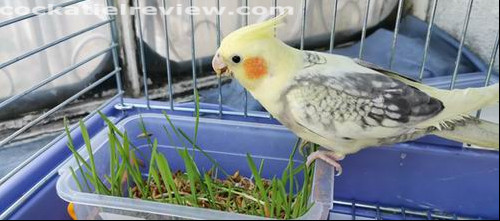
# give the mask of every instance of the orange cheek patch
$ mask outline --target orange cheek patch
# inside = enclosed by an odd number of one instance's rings
[[[267,62],[263,59],[259,57],[253,57],[255,58],[251,58],[245,59],[244,63],[244,67],[246,74],[249,79],[255,80],[260,78],[268,74]]]

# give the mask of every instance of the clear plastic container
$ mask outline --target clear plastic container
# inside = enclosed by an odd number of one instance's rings
[[[250,153],[256,162],[264,159],[263,177],[270,178],[281,173],[286,168],[289,156],[296,140],[294,135],[282,126],[265,124],[201,118],[199,126],[198,144],[218,162],[229,173],[239,170],[242,175],[250,177],[251,173],[246,162],[246,154]],[[264,219],[264,218],[220,211],[160,203],[136,199],[112,197],[83,192],[79,191],[75,182],[67,168],[71,167],[76,168],[76,164],[73,160],[60,171],[60,177],[57,183],[57,193],[63,199],[74,204],[75,212],[78,219],[104,220],[125,219],[159,219],[163,220],[178,219],[225,219],[229,220],[248,219]],[[179,139],[171,143],[164,135],[163,127],[166,123],[164,116],[159,114],[145,114],[126,118],[117,125],[120,129],[125,129],[128,133],[131,140],[147,157],[150,153],[146,141],[139,138],[142,133],[140,125],[141,117],[153,139],[158,139],[159,145],[158,151],[167,157],[173,170],[183,170],[183,163],[174,149],[182,146]],[[334,178],[335,173],[333,168],[319,160],[316,164],[312,196],[310,200],[313,206],[301,219],[310,220],[327,219],[333,204]],[[92,139],[97,169],[102,176],[109,173],[109,152],[107,140],[107,130],[103,130]],[[195,123],[193,117],[171,116],[174,125],[184,130],[188,135],[192,135]],[[200,154],[196,155],[195,160],[200,169],[212,168],[209,160]],[[302,156],[297,156],[295,160],[299,163],[303,161]]]

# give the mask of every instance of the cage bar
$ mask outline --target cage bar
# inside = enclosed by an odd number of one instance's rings
[[[194,16],[192,12],[190,15],[191,39],[191,57],[192,55],[191,64],[192,68],[193,88],[193,95],[195,100],[198,95],[197,88],[197,84],[196,55],[196,41],[195,36],[196,38],[195,31]],[[190,7],[194,6],[193,0],[189,0]],[[195,101],[196,105],[198,105],[197,101],[196,103]]]
[[[302,3],[302,15],[301,20],[302,18],[301,29],[300,45],[300,49],[303,50],[305,49],[305,39],[306,35],[307,13],[307,6],[308,0],[303,0]]]
[[[30,57],[38,53],[55,46],[66,41],[67,41],[80,35],[93,30],[110,23],[113,20],[105,20],[107,21],[100,22],[96,24],[69,35],[47,44],[30,51],[22,55],[16,57],[5,62],[0,64],[0,69],[3,69],[11,65]]]
[[[0,179],[0,185],[4,184],[6,182],[30,163],[49,149],[57,142],[65,137],[66,134],[63,133],[46,145],[32,155],[15,168],[12,170],[10,172]],[[105,107],[112,103],[115,100],[123,96],[124,92],[123,91],[118,93],[99,106],[98,108],[82,119],[82,121],[86,121],[97,114],[99,110],[101,110]],[[79,125],[74,125],[74,126],[70,128],[70,132],[74,131],[78,126]],[[2,219],[1,217],[0,220]]]
[[[111,21],[110,26],[110,33],[112,40],[112,45],[117,45],[119,40],[118,35],[117,37],[118,30],[116,18],[116,16],[111,14],[108,16]],[[111,48],[112,52],[113,62],[114,68],[115,70],[120,68],[120,61],[118,47],[116,46]],[[121,71],[120,71],[115,75],[116,79],[116,82],[118,93],[121,93],[123,90],[123,85],[121,77]],[[115,2],[112,0],[107,0],[107,5],[110,6],[115,6],[113,2]],[[123,97],[120,97],[120,105],[123,106],[124,102]]]
[[[439,0],[434,0],[434,2],[432,6],[431,13],[429,21],[424,50],[422,62],[420,70],[419,79],[421,82],[423,79],[424,75],[428,57],[428,51],[429,51],[432,34],[434,28],[434,24],[437,10],[437,5],[438,7]]]
[[[377,205],[372,205],[364,203],[359,203],[343,201],[336,200],[334,203],[334,212],[347,213],[350,215],[352,220],[356,220],[360,218],[363,218],[379,220],[386,218],[390,215],[392,219],[397,217],[403,220],[415,220],[413,219],[422,220],[466,220],[471,218],[461,217],[455,214],[445,214],[437,212],[427,211],[419,211],[406,208],[398,208],[388,207]]]
[[[35,185],[14,203],[1,214],[0,215],[0,220],[5,220],[20,207],[34,194],[48,182],[52,179],[52,177],[56,175],[58,171],[62,166],[62,165],[56,169],[52,171]]]
[[[32,121],[6,138],[4,140],[0,141],[0,150],[5,145],[30,128],[43,120],[47,117],[63,108],[63,107],[79,98],[82,95],[88,92],[96,87],[101,84],[108,79],[116,75],[121,69],[117,69],[112,72],[108,74],[104,77],[82,90],[68,99],[57,106],[53,108],[36,119]]]
[[[70,6],[87,0],[73,0],[71,1],[70,1],[58,4],[50,8],[48,7],[44,9],[39,10],[35,12],[29,13],[28,14],[17,17],[1,22],[0,23],[0,28],[19,22],[44,14],[54,11],[60,10],[68,6]]]
[[[473,4],[475,0],[469,0],[466,14],[466,18],[464,22],[461,36],[460,45],[458,51],[457,57],[455,63],[455,68],[452,77],[451,85],[450,86],[450,90],[451,90],[455,89],[457,77],[458,77],[458,73],[460,65],[462,58],[462,53],[467,35],[469,27]]]
[[[279,12],[278,7],[278,0],[273,0],[273,5],[275,8],[275,12],[274,10],[275,16],[276,17],[277,17]]]
[[[273,0],[273,6],[275,10],[274,11],[274,18],[276,18],[277,17],[279,12],[278,5],[278,0]],[[274,36],[277,37],[277,29],[275,26],[274,31]]]
[[[69,158],[62,163],[50,172],[50,173],[37,183],[20,198],[1,214],[0,215],[0,220],[4,220],[8,217],[14,212],[34,194],[43,186],[50,181],[53,176],[57,175],[58,171],[71,159]],[[42,154],[60,140],[66,136],[65,134],[61,134],[60,136],[45,146],[24,162],[19,166],[10,172],[10,173],[0,180],[0,185],[1,185],[30,163],[34,159]],[[94,111],[81,120],[85,122],[96,115],[102,109],[110,104],[116,99],[123,95],[123,92],[119,93],[109,100],[101,105]],[[75,124],[69,128],[70,133],[79,128],[79,124]]]
[[[163,17],[164,27],[166,46],[165,51],[166,55],[165,59],[166,63],[166,68],[167,74],[169,101],[170,109],[174,111],[174,99],[173,94],[174,94],[172,78],[172,69],[170,59],[170,41],[169,34],[168,15],[165,14]],[[168,6],[166,0],[162,0],[162,6],[166,11]]]
[[[356,220],[356,207],[357,209],[356,203],[352,202],[354,203],[351,203],[352,212],[351,214],[352,220]]]
[[[405,208],[401,208],[402,218],[403,220],[407,220],[406,209]]]
[[[394,64],[396,51],[397,47],[398,38],[400,29],[401,22],[404,6],[405,1],[403,0],[399,0],[398,10],[397,15],[395,26],[394,34],[393,39],[391,50],[390,61],[389,65],[389,69],[392,69]]]
[[[148,77],[146,63],[145,53],[144,38],[142,26],[142,18],[140,8],[139,0],[135,0],[136,12],[136,21],[137,25],[136,26],[139,32],[139,40],[138,38],[139,44],[140,56],[143,78],[144,94],[146,99],[147,107],[149,110],[150,108],[150,100],[148,84]]]
[[[241,111],[223,111],[223,115],[232,116],[246,117],[263,118],[270,118],[270,114],[266,112],[249,112],[247,116]],[[219,114],[219,110],[208,109],[200,108],[199,110],[201,114],[212,114],[216,115]],[[185,107],[176,107],[176,111],[183,112],[193,113],[196,109],[195,108]],[[171,110],[167,107],[163,105],[150,105],[151,109],[158,110]],[[137,108],[146,108],[146,105],[141,104],[127,103],[126,101],[125,105]]]
[[[97,58],[110,52],[113,48],[117,48],[118,44],[114,44],[108,48],[101,51],[89,57],[78,63],[67,68],[59,73],[52,76],[46,79],[32,87],[24,91],[19,94],[15,95],[4,101],[0,103],[0,109],[1,109],[16,101],[32,92],[61,77],[64,76],[80,67]]]
[[[375,206],[376,212],[376,219],[378,220],[382,220],[381,209],[379,205],[377,205]]]
[[[221,19],[220,14],[217,14],[216,17],[216,40],[217,48],[220,48],[222,40],[221,25]],[[220,76],[218,79],[217,85],[218,83],[218,101],[219,107],[218,105],[219,111],[219,116],[222,117],[223,113],[223,103],[222,84],[222,79]],[[218,11],[220,11],[221,6],[220,4],[220,0],[216,0],[216,6]]]
[[[243,26],[248,26],[249,24],[249,0],[242,0],[243,2],[243,6],[247,9],[246,13],[242,16],[243,20],[242,22]]]
[[[278,17],[279,15],[279,10],[278,8],[279,4],[278,0],[273,0],[273,5],[275,9],[274,12],[274,18]],[[274,30],[274,37],[277,37],[277,27],[275,27]],[[269,115],[269,119],[274,119],[274,118],[270,113]]]
[[[367,29],[368,25],[370,8],[371,4],[371,0],[366,0],[366,9],[363,22],[362,33],[360,45],[359,56],[357,57],[361,60],[363,59],[364,51],[364,46],[366,38],[367,33]]]
[[[244,89],[244,116],[247,117],[248,117],[248,98],[249,94],[247,89],[245,87]],[[243,16],[243,26],[248,26],[249,24],[249,16],[247,11],[246,15]],[[243,0],[243,6],[247,8],[248,10],[249,2],[248,0],[247,0]]]
[[[494,48],[491,55],[489,62],[488,70],[487,72],[484,86],[486,87],[490,85],[493,72],[493,68],[495,64],[496,59],[496,55],[498,54],[499,47],[499,43],[500,31],[497,31],[497,34],[494,46],[493,46]],[[477,113],[477,118],[480,118],[482,114],[482,110],[479,110]]]
[[[330,45],[329,52],[332,53],[335,47],[336,29],[337,22],[338,8],[338,0],[334,0],[333,7],[333,14],[331,32],[330,41]]]
[[[485,87],[490,85],[491,81],[492,73],[493,75],[493,69],[495,64],[496,58],[497,53],[498,55],[499,47],[499,43],[500,31],[497,31],[496,39],[493,48],[494,48],[491,55],[488,68],[486,80],[485,78]]]

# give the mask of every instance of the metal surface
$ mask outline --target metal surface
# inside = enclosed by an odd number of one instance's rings
[[[53,146],[56,142],[60,140],[66,136],[66,134],[61,134],[55,139],[43,147],[24,161],[22,163],[12,170],[6,175],[0,179],[0,186],[12,177],[26,166],[31,162]],[[122,92],[115,95],[107,101],[105,102],[101,105],[94,111],[82,119],[84,121],[94,116],[100,110],[104,107],[108,106],[110,103],[117,99],[121,99],[123,96],[123,92]],[[79,125],[75,125],[70,128],[70,132],[71,131],[75,130],[78,126]],[[2,219],[1,217],[0,220]]]
[[[494,65],[496,60],[496,56],[498,53],[499,47],[499,43],[500,31],[497,31],[497,34],[495,42],[493,46],[493,48],[494,48],[490,57],[488,69],[486,76],[485,82],[484,86],[486,87],[490,85],[493,72]],[[477,118],[480,118],[482,114],[482,110],[479,110],[477,113]]]
[[[451,82],[450,89],[451,90],[455,89],[457,79],[460,66],[460,63],[462,59],[462,52],[465,45],[465,42],[469,28],[470,20],[471,17],[474,0],[469,0],[466,15],[466,17],[463,25],[460,43],[457,56],[455,63],[455,68],[453,73]]]
[[[371,0],[366,0],[366,10],[364,16],[362,32],[361,40],[360,45],[360,49],[358,58],[361,59],[363,59],[364,51],[364,47],[367,31],[369,19],[370,8],[371,4]]]
[[[222,116],[223,114],[223,103],[222,84],[222,78],[218,78],[218,96],[219,112],[219,116]],[[216,17],[216,30],[217,28],[216,37],[217,35],[216,40],[217,47],[218,49],[221,45],[222,40],[221,25],[221,18],[219,14]],[[221,7],[220,0],[216,0],[216,6],[219,11]]]
[[[301,29],[300,47],[301,50],[302,48],[302,51],[305,47],[305,40],[307,28],[307,6],[308,0],[303,0],[302,3],[302,15],[301,20],[302,18]]]
[[[429,24],[428,27],[425,45],[422,62],[420,71],[419,80],[422,81],[424,77],[425,70],[428,57],[428,51],[429,51],[432,34],[433,29],[437,10],[437,5],[438,7],[439,0],[434,0],[430,14]]]
[[[31,93],[53,81],[70,73],[76,69],[99,57],[104,55],[115,49],[118,45],[117,44],[113,44],[112,46],[85,59],[67,68],[59,73],[54,75],[50,77],[30,88],[19,94],[15,95],[4,101],[0,103],[0,109],[4,108],[5,107],[23,97]]]
[[[343,201],[334,201],[334,211],[343,214],[348,214],[351,218],[351,220],[370,219],[381,220],[390,219],[394,219],[398,218],[402,220],[462,220],[471,219],[464,217],[460,217],[455,214],[443,214],[435,213],[431,211],[417,211],[404,208],[399,208],[385,207],[378,205],[373,205],[358,203]]]
[[[329,52],[332,53],[335,47],[336,28],[337,23],[338,5],[338,1],[340,0],[334,0],[333,9],[333,15],[331,31],[330,42],[330,48]]]
[[[65,7],[73,5],[87,0],[73,0],[71,1],[65,2],[60,4],[54,5],[54,7],[42,9],[35,12],[29,13],[25,15],[17,17],[1,22],[0,23],[0,28],[19,22],[26,20],[30,18],[36,17],[43,14],[56,10],[60,10],[64,8]]]
[[[189,18],[190,19],[191,37],[191,66],[192,70],[193,86],[193,94],[195,98],[197,96],[197,92],[198,86],[197,81],[196,52],[196,39],[194,15],[192,13]],[[189,0],[189,3],[190,7],[194,7],[193,0]]]
[[[57,106],[46,112],[42,115],[21,128],[0,142],[0,148],[7,144],[21,134],[30,128],[39,123],[49,116],[56,112],[60,110],[65,106],[76,100],[81,96],[100,85],[105,81],[114,76],[122,70],[118,69],[108,74],[104,77],[93,83],[92,84],[68,99]]]
[[[30,57],[40,52],[44,51],[61,43],[65,42],[82,34],[96,29],[112,22],[114,20],[107,20],[83,29],[79,31],[52,42],[32,50],[22,55],[13,58],[5,62],[0,64],[0,69],[3,69],[11,65]]]
[[[223,111],[223,115],[232,116],[246,117],[265,118],[270,118],[270,114],[263,112],[250,112],[246,114],[242,111]],[[184,112],[194,113],[195,109],[196,108],[184,107],[177,107],[176,106],[175,111]],[[217,110],[200,108],[199,111],[202,114],[218,114],[221,113]],[[171,110],[168,106],[160,105],[150,105],[151,110],[152,109],[159,110]],[[146,108],[147,106],[141,104],[129,103],[126,102],[125,105],[134,107],[139,108]]]
[[[165,53],[166,54],[165,58],[167,70],[168,91],[170,108],[173,110],[174,108],[174,100],[173,96],[174,90],[173,92],[172,73],[170,59],[170,50],[169,31],[168,16],[164,14],[163,19],[164,24],[165,40],[166,44]],[[162,6],[166,11],[167,7],[167,3],[166,0],[162,0]]]
[[[29,190],[20,198],[6,210],[0,214],[0,220],[4,220],[10,216],[14,212],[22,205],[41,188],[52,178],[56,175],[59,170],[65,163],[63,163],[57,167],[50,172],[42,179]],[[13,176],[33,160],[51,148],[55,144],[66,136],[66,134],[61,134],[60,136],[42,148],[35,154],[16,168],[10,173],[0,180],[0,185],[6,181]],[[81,120],[86,121],[91,118],[98,114],[101,109],[107,106],[116,99],[122,97],[124,93],[118,93],[112,98],[103,104]],[[72,132],[80,126],[76,124],[69,128],[69,131]],[[65,161],[66,162],[70,160],[70,158]]]
[[[136,12],[136,26],[139,31],[139,36],[138,40],[139,42],[140,58],[141,62],[143,83],[144,93],[148,108],[149,108],[150,102],[148,83],[148,77],[146,60],[145,56],[145,47],[142,24],[142,14],[140,11],[140,7],[139,0],[135,0]]]
[[[189,15],[173,13],[169,17],[170,22],[171,60],[175,62],[189,63],[191,59],[190,44],[191,39],[185,36],[190,36],[191,32],[189,28]],[[341,0],[338,6],[337,42],[345,43],[345,36],[353,36],[360,32],[362,27],[363,13],[366,4],[364,0]],[[197,44],[197,58],[203,58],[214,55],[214,51],[217,34],[216,23],[217,14],[208,14],[202,13],[195,16],[196,38],[196,42],[211,42],[207,44]],[[331,10],[333,0],[307,0],[308,17],[314,16],[319,22],[308,22],[306,36],[325,36],[330,34],[331,30],[329,23],[333,14]],[[279,7],[294,7],[294,16],[287,17],[285,28],[277,30],[279,38],[288,42],[293,41],[299,44],[302,22],[301,15],[303,0],[280,0]],[[146,44],[159,55],[165,58],[165,42],[162,31],[163,15],[159,14],[148,19],[143,19],[144,37]],[[219,1],[226,12],[220,15],[222,23],[221,27],[223,36],[242,26],[244,16],[231,13],[244,4],[246,0],[234,0],[232,1]],[[398,0],[372,0],[369,27],[373,27],[389,16],[393,8],[397,6]],[[257,14],[252,13],[249,17],[250,23],[256,23],[272,17],[271,11]],[[247,0],[252,8],[256,6],[271,7],[276,4],[276,0]],[[203,0],[194,1],[195,6],[207,7],[211,10],[217,8],[217,0]],[[176,8],[178,3],[185,7],[189,6],[189,0],[168,0],[167,5]],[[149,0],[147,6],[161,7],[161,0]],[[350,15],[351,19],[340,19]],[[151,69],[148,74],[153,74]]]
[[[249,94],[247,89],[245,87],[244,92],[244,106],[243,113],[244,111],[244,116],[248,116],[248,110]],[[247,14],[243,16],[243,22],[242,26],[248,26],[249,24],[249,17],[248,12]],[[244,7],[248,7],[249,5],[249,0],[243,0],[243,5]]]
[[[0,70],[34,55],[45,51],[55,46],[68,41],[76,37],[109,24],[112,37],[112,41],[110,46],[88,57],[77,63],[67,67],[56,74],[49,77],[20,93],[15,95],[0,103],[0,110],[10,104],[60,78],[71,73],[77,69],[102,56],[111,53],[113,58],[114,71],[107,74],[59,104],[28,123],[4,139],[0,141],[0,149],[23,133],[44,120],[48,117],[79,98],[83,95],[94,89],[112,77],[116,77],[116,86],[118,90],[115,97],[119,97],[123,105],[123,88],[120,75],[121,69],[119,59],[116,21],[114,16],[111,16],[106,20],[95,24],[63,37],[44,45],[29,51],[5,62],[0,65]],[[74,0],[58,4],[53,7],[40,10],[36,13],[32,13],[10,19],[0,23],[0,28],[9,25],[11,25],[53,10],[60,10],[64,8],[84,1],[85,0]],[[44,152],[48,148],[43,148],[31,156],[8,174],[0,179],[0,186],[4,183],[38,156]],[[113,6],[113,0],[107,0],[108,6]]]
[[[112,44],[115,45],[119,42],[117,22],[116,20],[116,16],[112,15],[109,15],[109,19],[113,21],[111,22],[110,27],[110,33],[112,37]],[[120,59],[119,54],[118,47],[112,47],[112,53],[114,69],[116,70],[121,69],[120,64]],[[116,83],[117,89],[119,94],[122,94],[123,90],[123,87],[121,75],[121,71],[118,71],[115,76],[116,78]],[[107,5],[116,7],[113,0],[107,0]],[[122,95],[120,98],[120,104],[123,105],[124,101]]]
[[[392,69],[394,64],[396,51],[397,48],[398,36],[400,30],[400,26],[403,12],[405,0],[399,0],[398,10],[397,15],[394,33],[393,41],[391,49],[390,61],[389,65],[389,69]]]

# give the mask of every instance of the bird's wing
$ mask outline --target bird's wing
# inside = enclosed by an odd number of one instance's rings
[[[404,79],[405,81],[409,81],[415,83],[421,83],[417,80],[412,78],[398,73],[387,69],[372,63],[358,59],[353,59],[353,61],[359,65],[369,69],[371,69],[378,72],[382,74],[388,75],[389,77],[399,79]]]
[[[384,138],[401,135],[410,132],[414,126],[435,116],[444,110],[443,103],[418,89],[386,75],[377,73],[347,72],[343,70],[340,74],[337,68],[330,65],[317,65],[319,66],[307,67],[296,74],[285,93],[288,114],[296,123],[320,136],[327,138],[340,137],[351,139]]]

